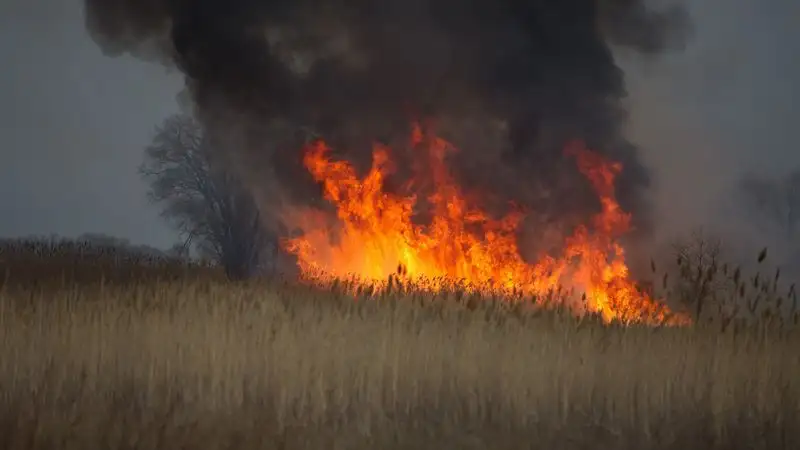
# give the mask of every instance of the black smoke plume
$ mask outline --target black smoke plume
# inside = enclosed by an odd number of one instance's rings
[[[625,96],[624,75],[616,64],[610,47],[614,45],[652,56],[681,43],[687,22],[682,9],[675,7],[653,12],[640,0],[85,0],[87,29],[107,54],[131,53],[139,57],[160,59],[181,69],[198,114],[212,132],[237,143],[222,147],[244,162],[251,183],[274,177],[296,194],[309,181],[300,166],[300,144],[292,135],[276,138],[284,124],[311,129],[349,152],[348,159],[361,162],[371,140],[390,140],[407,132],[411,118],[435,118],[445,134],[462,149],[454,164],[459,177],[502,201],[513,200],[533,208],[546,223],[552,216],[564,224],[584,219],[596,209],[596,197],[563,150],[565,142],[581,138],[593,149],[623,163],[625,169],[617,184],[622,207],[633,212],[638,229],[648,229],[648,210],[644,197],[651,180],[633,145],[620,133],[626,113],[620,102]]]

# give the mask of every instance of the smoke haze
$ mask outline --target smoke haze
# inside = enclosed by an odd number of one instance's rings
[[[750,262],[761,246],[770,246],[770,261],[785,263],[800,241],[791,243],[780,237],[763,233],[757,223],[767,219],[744,207],[741,195],[734,189],[744,173],[754,173],[767,179],[780,177],[800,167],[796,128],[800,120],[800,58],[800,30],[796,25],[800,19],[800,3],[790,0],[762,2],[750,0],[710,0],[686,3],[694,25],[691,43],[684,52],[665,55],[657,61],[643,61],[624,52],[619,52],[626,73],[630,95],[625,104],[631,112],[625,133],[641,150],[642,159],[654,175],[651,202],[655,207],[654,218],[657,241],[663,244],[695,227],[702,226],[710,233],[722,235],[729,247],[739,246]]]
[[[11,0],[0,4],[0,55],[10,70],[0,71],[0,125],[4,142],[0,178],[0,234],[105,232],[156,245],[167,245],[173,237],[144,199],[145,188],[134,174],[154,125],[177,109],[173,99],[183,83],[179,76],[165,74],[158,64],[176,65],[168,23],[156,21],[137,28],[118,21],[104,27],[92,24],[94,43],[86,33],[81,0]],[[687,29],[679,27],[666,41],[668,51],[653,52],[622,45],[644,30],[625,26],[629,33],[615,36],[612,47],[626,78],[628,98],[599,111],[597,118],[628,109],[627,122],[615,119],[614,134],[627,136],[636,147],[633,168],[639,167],[640,176],[629,181],[629,205],[638,201],[651,205],[653,229],[662,241],[699,224],[733,228],[736,234],[758,245],[765,237],[752,230],[753,215],[720,211],[717,205],[732,201],[730,187],[744,171],[752,170],[768,176],[778,176],[800,165],[794,139],[800,98],[796,80],[800,80],[800,31],[797,27],[800,5],[792,0],[709,0],[685,2],[692,29],[685,50],[680,45]],[[205,112],[241,126],[236,115],[262,117],[270,111],[267,99],[244,89],[228,98],[212,90],[194,98],[219,105]],[[498,164],[516,173],[531,174],[552,167],[545,156],[560,157],[560,149],[521,158],[541,164]],[[472,99],[456,89],[476,80],[470,78],[452,86],[451,110]],[[561,94],[551,89],[535,107],[547,111]],[[241,157],[263,159],[268,152],[254,144]],[[575,108],[575,101],[555,106],[561,118]],[[163,3],[143,0],[134,3],[158,12]],[[545,141],[555,127],[541,125],[537,139]],[[365,140],[377,137],[377,126],[364,126]],[[517,113],[509,105],[497,101],[496,111]],[[222,66],[217,77],[244,69]],[[357,69],[363,61],[352,56],[346,62]],[[296,147],[275,145],[286,153],[299,153]],[[663,3],[652,2],[654,11],[669,11]],[[590,115],[576,115],[584,129]],[[334,55],[349,44],[332,44]],[[406,110],[401,110],[402,127],[407,126]],[[193,94],[203,91],[190,79]],[[465,54],[462,65],[478,59]],[[613,146],[602,150],[612,154],[621,151]],[[604,25],[604,34],[611,36],[614,28]],[[480,168],[485,161],[471,153]],[[245,140],[259,141],[257,132]],[[268,169],[265,161],[254,172]],[[547,69],[547,65],[536,63],[533,68]],[[523,97],[511,104],[525,105]],[[516,177],[526,182],[537,177]],[[149,62],[135,61],[127,53]],[[493,153],[483,158],[498,160]],[[247,64],[265,64],[260,59]]]
[[[650,180],[635,147],[621,133],[625,115],[621,102],[625,94],[624,78],[610,50],[609,43],[650,56],[683,45],[689,20],[678,6],[650,10],[640,1],[564,0],[560,1],[482,0],[293,1],[211,0],[193,1],[87,0],[87,27],[98,44],[109,54],[128,52],[150,59],[170,60],[184,72],[199,115],[210,131],[244,168],[260,168],[249,179],[258,188],[271,168],[283,176],[279,184],[297,194],[310,183],[299,168],[300,150],[286,138],[283,148],[272,152],[259,130],[280,122],[310,127],[363,165],[367,160],[371,140],[397,141],[407,134],[410,118],[433,118],[461,151],[455,171],[479,191],[514,200],[565,226],[584,221],[596,208],[592,190],[562,151],[568,141],[581,138],[592,148],[624,163],[626,170],[619,180],[621,204],[635,213],[640,229],[648,229],[649,212],[643,198]],[[245,139],[253,133],[263,139]]]

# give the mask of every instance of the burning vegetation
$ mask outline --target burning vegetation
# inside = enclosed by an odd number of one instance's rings
[[[386,284],[390,275],[424,289],[441,290],[448,286],[484,293],[501,293],[504,298],[562,299],[576,310],[599,314],[608,322],[685,323],[631,282],[619,238],[634,228],[643,235],[653,230],[649,202],[650,175],[633,143],[624,136],[626,83],[611,46],[651,57],[682,48],[692,26],[680,4],[653,8],[645,1],[388,0],[380,2],[297,0],[248,1],[244,0],[85,0],[86,28],[107,55],[126,53],[175,66],[184,76],[193,111],[228,170],[259,198],[258,218],[271,233],[287,225],[302,232],[285,240],[283,248],[296,257],[303,277],[315,281],[350,277],[363,284]],[[458,129],[437,135],[417,127],[408,146],[419,169],[410,178],[392,168],[406,168],[394,142],[407,141],[407,116],[456,121]],[[570,230],[556,240],[538,236],[545,249],[519,240],[530,216],[550,227]],[[324,195],[336,212],[330,215],[306,203],[316,195],[305,170],[324,186]],[[296,152],[305,131],[309,130],[325,139],[306,148],[304,169]],[[504,215],[493,210],[497,202],[475,201],[474,191],[515,202]],[[373,147],[367,145],[375,137],[394,144]],[[456,146],[459,150],[458,165],[447,163]],[[373,165],[364,178],[356,168],[369,165]],[[330,148],[345,152],[333,158]],[[564,159],[564,148],[574,161]]]
[[[542,254],[536,261],[527,261],[520,250],[517,237],[523,218],[530,212],[516,206],[501,218],[494,218],[469,199],[448,168],[447,157],[458,150],[448,142],[415,124],[411,132],[410,149],[425,166],[416,168],[415,176],[403,183],[399,193],[388,192],[385,181],[394,171],[391,149],[379,144],[374,145],[371,169],[364,177],[359,177],[350,162],[332,159],[330,147],[320,139],[305,149],[304,164],[315,180],[323,185],[325,199],[335,207],[337,220],[332,225],[322,210],[296,209],[287,214],[287,221],[301,231],[300,235],[283,241],[285,249],[296,256],[302,274],[311,281],[322,283],[341,278],[352,279],[358,284],[385,285],[391,277],[398,277],[422,289],[435,291],[454,287],[474,292],[499,294],[510,299],[533,298],[537,304],[553,298],[573,300],[569,306],[580,312],[598,313],[607,322],[659,324],[685,324],[689,318],[673,313],[638,287],[630,278],[624,250],[617,239],[630,230],[630,215],[621,209],[615,197],[614,179],[622,170],[621,164],[607,160],[578,142],[570,143],[564,152],[577,161],[578,170],[589,180],[600,200],[601,209],[587,225],[578,226],[563,244],[559,255]],[[416,218],[422,208],[431,218],[421,225]]]

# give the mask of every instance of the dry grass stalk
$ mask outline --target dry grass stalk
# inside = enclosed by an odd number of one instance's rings
[[[166,281],[143,279],[132,282],[46,280],[32,286],[6,282],[0,294],[0,447],[34,449],[140,448],[245,449],[387,448],[440,449],[444,448],[673,449],[800,448],[800,335],[784,322],[674,328],[604,326],[598,317],[575,318],[561,309],[533,308],[531,302],[506,303],[452,291],[433,296],[395,285],[392,292],[338,288],[325,292],[275,280],[231,284],[200,276]],[[784,305],[794,301],[792,288]]]

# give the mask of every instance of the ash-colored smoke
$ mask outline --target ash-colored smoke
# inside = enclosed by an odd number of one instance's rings
[[[641,0],[132,0],[85,0],[87,28],[97,43],[109,54],[131,53],[140,57],[164,61],[182,70],[197,113],[256,191],[275,193],[277,188],[296,199],[307,199],[313,185],[301,166],[301,129],[312,129],[346,152],[346,157],[364,167],[372,139],[391,141],[408,133],[411,118],[435,118],[444,135],[462,149],[454,163],[457,175],[471,187],[486,193],[485,202],[514,200],[534,209],[544,224],[554,220],[565,226],[596,211],[596,196],[562,149],[568,140],[583,139],[593,149],[625,164],[617,189],[623,207],[633,212],[639,229],[648,230],[649,207],[643,199],[650,180],[634,146],[621,134],[626,114],[621,102],[625,95],[624,77],[609,48],[613,43],[651,57],[682,44],[687,30],[686,14],[678,7],[650,10]]]

